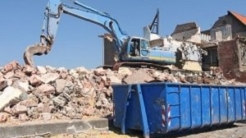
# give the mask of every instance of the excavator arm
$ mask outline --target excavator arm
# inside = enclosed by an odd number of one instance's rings
[[[39,55],[47,54],[50,52],[54,43],[61,16],[64,13],[90,22],[98,25],[102,27],[112,35],[114,39],[115,43],[115,50],[117,54],[118,55],[119,55],[121,51],[121,47],[124,42],[129,36],[122,31],[117,21],[108,14],[103,12],[97,11],[98,10],[92,8],[77,1],[73,1],[73,6],[62,3],[61,0],[49,0],[49,1],[46,7],[44,15],[44,20],[42,29],[42,33],[40,37],[40,42],[36,44],[27,47],[24,53],[24,60],[27,65],[34,66],[33,60],[33,56],[36,55],[41,56]]]

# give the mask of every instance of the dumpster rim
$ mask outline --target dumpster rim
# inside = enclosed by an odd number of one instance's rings
[[[160,85],[162,84],[171,86],[178,85],[186,86],[205,87],[220,87],[224,88],[222,87],[226,88],[230,87],[239,88],[246,88],[246,85],[229,85],[213,84],[198,84],[186,83],[182,83],[174,82],[176,83],[168,82],[154,82],[148,83],[148,82],[146,83],[140,83],[124,84],[113,84],[110,86],[117,86],[115,87],[122,86],[137,85]]]

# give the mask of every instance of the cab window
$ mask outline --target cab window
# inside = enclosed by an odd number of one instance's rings
[[[140,48],[141,46],[141,50],[145,50],[148,49],[149,45],[149,42],[143,39],[141,41]]]

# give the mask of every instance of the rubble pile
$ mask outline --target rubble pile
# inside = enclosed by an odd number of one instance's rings
[[[118,71],[113,71],[109,69],[98,68],[96,69],[88,70],[83,67],[79,67],[74,69],[58,68],[47,66],[38,66],[34,68],[29,66],[22,66],[14,61],[0,68],[0,122],[15,121],[49,120],[60,119],[77,119],[94,116],[99,117],[104,117],[112,114],[113,110],[112,95],[113,90],[111,86],[114,84],[124,84],[163,81],[166,82],[173,82],[206,84],[239,85],[242,85],[234,80],[229,81],[225,79],[220,71],[214,71],[213,76],[208,73],[187,73],[177,72],[173,74],[159,70],[143,68],[142,69],[121,67]]]

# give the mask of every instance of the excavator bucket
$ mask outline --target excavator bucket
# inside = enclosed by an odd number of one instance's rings
[[[26,65],[34,66],[33,60],[33,56],[35,55],[40,56],[44,54],[47,54],[49,50],[49,47],[42,45],[36,44],[38,45],[32,45],[27,47],[24,53],[23,57]]]

